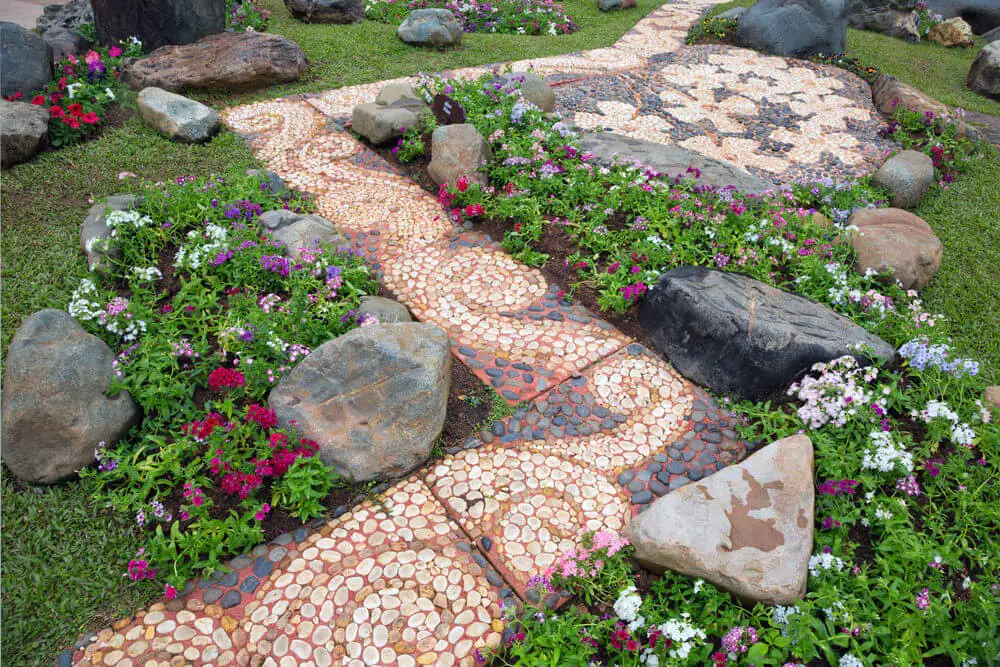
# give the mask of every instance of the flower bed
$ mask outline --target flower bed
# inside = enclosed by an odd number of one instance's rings
[[[1000,573],[995,556],[1000,494],[992,483],[1000,472],[1000,431],[981,401],[984,385],[974,360],[958,358],[948,343],[947,322],[925,311],[919,298],[875,275],[855,273],[853,248],[839,240],[852,210],[884,204],[885,195],[868,183],[801,183],[766,197],[745,197],[729,190],[713,191],[691,180],[671,179],[628,165],[602,167],[581,150],[572,129],[553,121],[486,78],[468,83],[427,82],[423,92],[431,95],[448,85],[496,156],[485,169],[490,185],[479,186],[464,178],[440,188],[439,198],[454,219],[500,234],[508,251],[541,269],[638,336],[634,306],[661,272],[677,266],[698,265],[740,272],[827,305],[899,347],[897,359],[885,368],[860,367],[850,357],[815,366],[810,374],[771,402],[727,402],[734,415],[742,418],[741,438],[769,442],[804,430],[812,440],[816,457],[816,543],[806,598],[791,607],[744,604],[713,585],[668,573],[658,578],[639,574],[617,536],[596,535],[532,582],[543,589],[559,586],[576,594],[579,604],[560,614],[533,608],[516,620],[495,660],[500,664],[548,664],[557,653],[559,665],[753,665],[988,664],[1000,658]],[[934,123],[904,118],[899,130],[933,156],[942,182],[969,158],[970,147]]]
[[[458,1],[424,0],[367,0],[365,7],[366,18],[383,23],[400,24],[414,9],[433,8],[443,8],[452,11],[462,24],[465,32],[550,35],[568,34],[577,31],[577,26],[561,4],[548,0],[468,0]]]

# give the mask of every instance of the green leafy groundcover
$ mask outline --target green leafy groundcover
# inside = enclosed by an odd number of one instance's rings
[[[486,187],[462,178],[441,188],[439,198],[457,221],[508,221],[503,245],[527,263],[543,264],[546,236],[568,237],[577,249],[563,260],[578,271],[580,285],[596,293],[603,310],[628,311],[663,271],[686,264],[738,271],[828,305],[899,347],[899,360],[886,368],[864,367],[848,357],[815,366],[808,376],[789,388],[785,403],[728,403],[734,415],[743,417],[742,438],[770,441],[802,431],[811,437],[816,452],[816,547],[809,564],[809,592],[803,600],[787,608],[745,604],[709,584],[668,573],[640,591],[634,587],[628,547],[617,534],[598,533],[531,582],[539,588],[565,587],[588,605],[557,614],[537,609],[511,621],[514,627],[496,658],[498,664],[523,665],[837,665],[922,664],[940,657],[954,665],[995,664],[1000,658],[1000,571],[998,564],[1000,430],[980,400],[985,386],[975,360],[958,358],[949,346],[947,321],[924,310],[919,297],[876,275],[856,273],[851,245],[840,240],[853,210],[884,204],[885,195],[864,179],[851,183],[802,183],[760,199],[698,186],[696,180],[667,179],[632,166],[600,167],[582,150],[572,129],[545,116],[488,77],[465,84],[425,79],[422,92],[432,94],[447,86],[494,150]],[[932,116],[904,115],[885,132],[932,155],[940,181],[955,177],[975,150]]]
[[[550,0],[366,0],[365,13],[368,19],[384,23],[399,24],[414,10],[428,8],[442,8],[450,10],[460,21],[465,32],[547,35],[567,34],[576,31],[578,27],[562,5]]]
[[[271,239],[257,219],[266,210],[288,208],[298,211],[309,209],[309,202],[271,191],[269,182],[248,175],[223,178],[178,178],[176,183],[148,185],[141,190],[142,203],[136,210],[112,212],[106,218],[112,234],[106,241],[91,242],[89,249],[107,253],[102,272],[82,281],[72,296],[68,312],[116,351],[116,389],[128,390],[142,409],[145,418],[126,440],[112,447],[95,442],[99,467],[82,473],[93,481],[98,500],[132,517],[148,534],[148,542],[128,563],[127,574],[134,580],[159,579],[169,599],[194,574],[220,568],[223,559],[262,542],[265,524],[277,515],[305,519],[317,516],[332,487],[340,482],[315,455],[317,444],[277,425],[275,413],[264,406],[266,395],[279,379],[317,346],[358,326],[359,296],[375,291],[377,283],[363,259],[324,244],[291,257],[284,245]]]

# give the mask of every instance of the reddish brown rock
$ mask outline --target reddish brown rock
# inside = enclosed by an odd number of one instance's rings
[[[175,92],[185,88],[228,90],[258,88],[298,79],[308,69],[308,62],[302,49],[295,43],[281,36],[267,33],[245,32],[212,35],[194,43],[180,46],[166,46],[128,67],[127,74],[130,85],[137,90],[149,87],[156,87]]]
[[[879,112],[887,116],[893,116],[898,106],[917,113],[933,112],[937,117],[954,118],[954,113],[948,106],[938,101],[919,90],[888,75],[881,73],[872,86],[872,92],[873,102]],[[962,121],[956,121],[959,136],[967,136],[974,139],[978,137],[976,130]]]
[[[930,282],[940,266],[942,255],[942,244],[928,224],[918,216],[898,208],[863,209],[853,213],[848,224],[857,227],[851,241],[857,255],[856,268],[862,274],[870,269],[879,272],[887,272],[906,289],[920,289]]]
[[[974,37],[970,26],[961,17],[955,17],[938,24],[931,29],[927,36],[930,41],[936,42],[946,47],[958,46],[961,47],[968,47],[974,45]]]
[[[439,126],[432,134],[432,159],[428,167],[428,175],[439,185],[446,182],[454,183],[460,176],[467,176],[474,182],[486,184],[486,176],[478,170],[491,159],[492,153],[489,145],[475,127],[469,124]]]
[[[809,437],[797,435],[774,442],[737,465],[730,466],[698,483],[691,483],[657,500],[631,522],[625,531],[641,564],[656,571],[668,569],[694,577],[703,578],[743,598],[777,604],[790,604],[804,596],[806,590],[809,558],[812,552],[814,517],[813,450]]]

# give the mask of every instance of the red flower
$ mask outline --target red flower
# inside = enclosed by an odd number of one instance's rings
[[[247,414],[247,421],[251,421],[256,423],[263,429],[267,429],[272,428],[277,425],[277,419],[275,411],[264,407],[258,404],[253,404],[248,407]]]
[[[70,115],[77,117],[83,115],[82,105],[78,103],[73,103],[68,106],[67,110]]]
[[[62,107],[58,106],[51,106],[49,112],[50,110],[50,116],[57,119],[65,116],[65,113]]]
[[[45,102],[45,97],[42,95],[37,95],[31,99],[31,103],[34,105],[43,105]]]
[[[81,116],[81,120],[85,123],[91,125],[97,124],[99,122],[99,118],[96,113],[90,112]]]
[[[209,376],[209,384],[210,388],[216,391],[225,388],[235,388],[242,387],[245,383],[245,378],[241,372],[231,369],[221,367],[212,371]]]
[[[465,214],[470,217],[475,217],[483,214],[484,212],[482,205],[478,204],[471,204],[465,207]]]
[[[22,92],[18,92],[7,98],[11,101],[16,101],[22,97]]]
[[[73,129],[77,129],[80,127],[80,123],[78,119],[73,117],[63,117],[62,119],[63,123],[67,125]]]
[[[462,176],[457,179],[456,184],[457,189],[461,192],[467,191],[470,182],[467,176]]]

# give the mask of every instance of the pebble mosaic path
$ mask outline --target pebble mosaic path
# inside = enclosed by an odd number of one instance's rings
[[[190,584],[177,599],[160,603],[87,637],[59,658],[60,665],[473,665],[475,651],[498,646],[504,636],[503,607],[539,599],[525,584],[591,529],[618,530],[656,498],[746,457],[748,447],[737,438],[731,418],[659,357],[569,300],[537,270],[519,265],[487,237],[459,229],[443,216],[437,201],[348,134],[346,127],[353,105],[372,100],[388,81],[228,109],[224,120],[287,185],[316,195],[319,213],[339,227],[379,271],[387,288],[421,320],[438,324],[450,335],[454,355],[516,407],[514,414],[449,451],[445,458],[338,517],[298,529],[229,562],[230,571]],[[884,146],[875,133],[879,118],[861,81],[836,69],[721,46],[683,47],[686,31],[715,0],[683,0],[651,12],[613,47],[535,60],[530,65],[557,85],[557,109],[583,127],[603,127],[651,141],[673,142],[779,181],[810,175],[849,176],[872,171]],[[481,66],[444,74],[472,79],[490,70]]]

